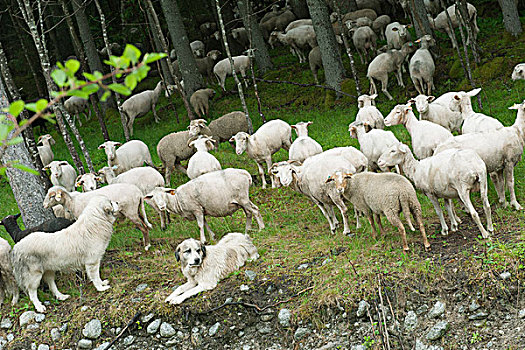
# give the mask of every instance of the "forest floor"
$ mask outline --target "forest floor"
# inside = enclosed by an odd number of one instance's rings
[[[327,310],[337,309],[351,312],[362,299],[378,305],[380,291],[390,298],[400,321],[406,313],[407,299],[415,303],[431,303],[440,298],[454,302],[453,294],[471,295],[488,310],[498,308],[496,301],[504,300],[506,310],[515,314],[525,306],[523,285],[525,249],[524,238],[524,213],[498,206],[494,186],[490,184],[489,198],[492,208],[495,232],[491,240],[483,240],[471,218],[457,206],[462,222],[458,232],[441,237],[439,221],[428,199],[418,193],[423,209],[424,222],[432,249],[429,253],[424,250],[419,232],[408,233],[410,252],[403,252],[400,238],[396,230],[383,219],[387,234],[372,240],[369,224],[362,219],[363,229],[355,230],[355,220],[351,219],[352,237],[343,236],[341,228],[332,236],[325,219],[316,206],[305,197],[287,188],[262,190],[257,180],[249,191],[252,201],[259,207],[267,228],[250,233],[261,257],[225,279],[212,291],[202,293],[178,306],[169,306],[163,302],[175,286],[185,282],[174,256],[174,248],[185,238],[198,236],[197,224],[174,217],[166,231],[161,231],[159,217],[148,207],[148,215],[155,228],[150,233],[153,245],[147,253],[143,249],[140,232],[127,222],[118,222],[102,265],[101,276],[110,280],[111,290],[99,294],[82,274],[60,273],[57,279],[59,290],[72,296],[68,301],[58,302],[46,291],[39,290],[39,297],[49,303],[45,324],[36,331],[14,326],[15,340],[6,348],[23,349],[33,342],[50,344],[50,329],[67,322],[68,329],[59,341],[51,342],[58,349],[73,347],[80,338],[83,325],[91,318],[101,319],[104,330],[99,342],[112,339],[115,335],[109,328],[122,327],[139,311],[145,314],[152,312],[168,319],[211,324],[221,319],[228,326],[249,323],[259,315],[257,308],[277,309],[285,307],[293,311],[293,325],[306,320],[320,329],[328,316]],[[313,121],[309,134],[326,149],[341,146],[358,146],[357,141],[348,137],[347,126],[354,120],[357,109],[355,99],[346,96],[334,102],[334,94],[318,88],[258,82],[263,114],[268,119],[281,119],[291,124],[301,121]],[[479,18],[479,42],[483,50],[483,61],[473,69],[477,86],[482,86],[483,111],[511,126],[516,114],[506,108],[525,99],[525,82],[512,82],[510,76],[514,65],[524,60],[525,34],[515,40],[504,35],[500,20]],[[134,138],[142,140],[149,146],[155,163],[160,165],[155,146],[166,133],[186,129],[189,122],[179,99],[173,98],[181,120],[177,123],[168,99],[162,96],[157,108],[162,123],[156,124],[151,113],[136,121]],[[436,96],[448,91],[469,88],[455,54],[443,35],[436,60]],[[275,69],[264,75],[264,79],[312,83],[313,79],[307,64],[301,64],[282,47],[272,52]],[[493,327],[487,324],[480,326],[468,325],[448,334],[438,342],[447,349],[458,349],[460,344],[484,344],[492,338]],[[94,117],[80,128],[97,169],[105,165],[105,153],[96,149],[103,140]],[[211,105],[211,119],[241,108],[233,83],[229,78],[227,86],[229,93],[218,93]],[[236,156],[229,144],[221,144],[215,155],[224,167],[246,168],[253,175],[257,174],[255,163],[245,155]],[[244,232],[245,215],[240,211],[229,218],[209,218],[210,225],[220,237],[228,232]],[[0,181],[0,217],[18,212],[7,181],[3,177]],[[17,320],[22,312],[34,308],[23,294],[21,301],[14,307],[3,305],[1,315]],[[391,81],[389,91],[400,104],[417,94],[406,73],[407,89],[400,89]],[[516,191],[519,203],[525,203],[524,162],[515,167]],[[107,115],[107,124],[112,140],[124,140],[119,120],[115,112]],[[246,91],[248,106],[256,129],[262,124],[252,86]],[[53,130],[57,145],[53,147],[56,159],[70,160],[63,142]],[[385,116],[396,103],[379,94],[377,105]],[[524,348],[523,339],[511,337],[501,344],[510,349]],[[390,128],[402,142],[410,143],[409,135],[401,125]],[[368,91],[365,67],[357,62],[362,91]],[[178,172],[172,178],[171,186],[176,187],[189,180]],[[355,94],[355,86],[351,78],[342,83],[344,92]],[[215,311],[210,310],[223,304],[227,297],[246,305],[225,306]],[[276,334],[292,347],[293,331]],[[368,337],[377,349],[382,339],[377,332],[371,332]],[[472,194],[473,202],[484,222],[479,194]],[[147,89],[156,85],[157,77],[140,84],[139,89]],[[274,161],[287,160],[287,152],[282,150],[273,157]],[[222,340],[226,345],[234,336],[225,331]],[[253,281],[244,273],[248,270],[256,273]],[[511,273],[510,279],[501,279],[504,272]],[[348,58],[344,57],[345,68],[350,72]],[[148,284],[144,289],[136,289],[140,284]],[[249,287],[247,292],[240,289],[243,284]],[[0,236],[8,237],[2,228]],[[1,336],[8,331],[0,330]]]

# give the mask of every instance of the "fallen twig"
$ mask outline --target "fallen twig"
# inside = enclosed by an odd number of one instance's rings
[[[401,347],[402,350],[405,350],[403,341],[402,334],[401,330],[400,330],[396,315],[395,314],[391,303],[389,298],[388,293],[385,292],[385,295],[394,320],[394,324],[397,329],[397,336],[399,339]]]
[[[383,323],[385,334],[385,336],[387,348],[389,350],[391,349],[390,345],[389,336],[387,325],[387,320],[385,312],[385,308],[382,295],[381,283],[381,279],[379,277],[378,282],[379,282],[378,289],[380,301],[380,308],[381,314],[383,318],[384,324]]]
[[[334,91],[334,92],[357,99],[357,96],[349,94],[339,90],[333,88],[329,86],[316,84],[308,84],[300,83],[289,81],[274,80],[270,80],[259,78],[254,78],[258,81],[261,81],[267,83],[287,84],[299,86],[304,87],[316,87]]]
[[[138,318],[140,317],[141,313],[141,311],[138,311],[134,316],[127,324],[122,330],[104,350],[108,350],[109,349],[121,338],[124,333],[131,325],[135,323]]]

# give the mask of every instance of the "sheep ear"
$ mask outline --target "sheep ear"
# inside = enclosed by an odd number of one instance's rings
[[[478,88],[474,89],[468,92],[467,95],[471,97],[478,95],[481,90],[481,88]]]
[[[407,153],[409,150],[408,146],[404,144],[401,144],[398,148],[398,150],[402,153]]]
[[[102,178],[100,176],[96,176],[95,179],[95,181],[102,182]]]
[[[324,182],[327,183],[334,181],[335,180],[331,177],[333,176],[328,176],[327,180]]]
[[[66,161],[61,161],[58,165],[61,166],[70,164]]]
[[[180,247],[177,247],[175,251],[175,256],[177,261],[180,261]]]
[[[113,170],[117,170],[119,167],[119,165],[114,165],[110,168]]]
[[[105,144],[100,144],[102,145],[99,145],[98,149],[104,149],[105,148]]]
[[[47,165],[41,170],[46,171],[50,169],[49,165]]]
[[[372,100],[375,100],[378,96],[378,94],[374,94],[369,96]]]
[[[517,110],[523,105],[521,104],[515,104],[509,107],[507,108],[510,110]]]
[[[190,147],[190,148],[194,146],[195,142],[195,140],[192,141],[188,143],[188,147]]]
[[[296,125],[290,125],[291,127],[292,128],[296,130],[297,130],[297,129]]]
[[[415,100],[413,99],[411,99],[406,102],[409,104],[414,104],[415,102]]]
[[[431,102],[435,100],[435,97],[433,96],[428,96],[427,99],[428,102]]]
[[[312,125],[314,123],[312,121],[308,121],[306,124],[306,126]]]
[[[153,198],[153,194],[148,194],[144,196],[144,199],[148,199],[148,200]]]
[[[114,146],[115,144],[115,148],[116,147],[122,146],[122,143],[118,142],[115,142]]]
[[[415,43],[420,43],[421,41],[421,39],[417,39],[416,41],[415,39]]]
[[[169,194],[174,195],[176,194],[176,191],[173,189],[172,189],[168,191]]]
[[[291,165],[295,165],[300,166],[303,164],[300,161],[296,160],[289,160],[287,162]]]
[[[82,176],[83,175],[79,175],[79,177],[78,175],[75,181],[77,184],[79,182]]]
[[[231,137],[229,140],[229,143],[234,143],[235,141],[235,137]]]
[[[203,257],[203,260],[206,256],[206,247],[205,245],[201,243],[201,249],[203,253],[202,259]]]
[[[353,175],[353,173],[346,173],[345,175],[344,173],[344,178],[351,178]]]
[[[461,97],[457,94],[455,94],[454,97],[454,99],[459,101],[460,99],[461,101]]]
[[[412,25],[411,24],[407,24],[406,26],[405,24],[405,28],[412,28]]]

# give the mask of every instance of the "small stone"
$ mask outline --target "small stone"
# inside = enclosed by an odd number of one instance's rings
[[[445,305],[443,302],[439,301],[438,300],[429,312],[428,315],[429,318],[436,318],[442,315],[445,311]]]
[[[192,329],[192,333],[199,333],[200,331],[201,330],[197,327],[193,327]]]
[[[297,340],[299,340],[303,338],[308,335],[308,334],[312,332],[307,328],[301,327],[297,329],[294,334],[294,338]]]
[[[523,309],[519,311],[518,316],[521,320],[522,319],[525,318],[525,309]]]
[[[163,337],[170,337],[176,334],[176,331],[170,323],[164,322],[163,322],[160,327],[160,335]]]
[[[322,264],[322,266],[323,266],[331,262],[333,260],[329,258],[328,258],[324,260]]]
[[[122,330],[122,328],[121,327],[117,327],[115,330],[115,334],[120,334]]]
[[[59,327],[60,332],[64,333],[66,332],[68,328],[68,324],[67,323],[63,323],[65,324],[62,324],[60,328]]]
[[[139,293],[144,291],[148,286],[148,284],[146,283],[142,283],[144,284],[140,284],[135,288],[135,292],[139,292]]]
[[[168,346],[172,346],[178,344],[178,342],[179,342],[177,338],[173,337],[175,338],[173,338],[169,340],[165,343]]]
[[[466,311],[466,307],[462,305],[461,304],[458,308],[458,313],[465,313]]]
[[[290,325],[291,314],[290,310],[284,308],[279,311],[278,318],[280,324],[284,327],[289,327]]]
[[[262,316],[261,314],[261,319],[263,322],[267,322],[271,320],[273,318],[273,314],[263,314]]]
[[[48,350],[50,349],[49,345],[45,344],[40,344],[37,349],[38,350]]]
[[[191,337],[191,342],[196,346],[200,346],[203,342],[203,338],[201,334],[199,333],[193,333]]]
[[[245,332],[243,331],[239,331],[238,333],[238,337],[240,337],[244,336]]]
[[[363,317],[366,315],[367,311],[370,306],[366,301],[362,300],[363,301],[360,301],[358,305],[358,309],[356,314],[358,318]]]
[[[428,333],[427,332],[426,339],[429,340],[435,340],[439,339],[444,336],[444,335],[448,330],[450,326],[450,324],[446,321],[440,321],[432,327]]]
[[[256,327],[258,332],[261,334],[268,334],[272,331],[269,325],[265,323],[258,323]]]
[[[31,346],[31,350],[37,350],[37,346],[36,343],[32,343]]]
[[[232,303],[233,302],[233,298],[230,297],[226,299],[225,302],[227,304]]]
[[[300,265],[299,265],[297,269],[300,270],[306,269],[310,266],[309,265],[308,263],[304,263]]]
[[[13,325],[13,324],[10,318],[4,318],[0,323],[0,328],[3,329],[8,329],[12,327]]]
[[[473,301],[469,306],[469,311],[472,312],[476,311],[477,310],[481,307],[476,301]]]
[[[78,349],[91,349],[92,347],[92,341],[88,339],[81,339],[78,343],[77,345]]]
[[[97,319],[93,319],[85,325],[83,330],[82,333],[86,338],[92,339],[96,339],[100,337],[102,331],[102,327],[101,322]]]
[[[19,321],[20,327],[24,327],[27,324],[31,322],[35,319],[36,313],[37,312],[31,311],[27,311],[23,313],[22,314],[19,318]]]
[[[161,319],[156,319],[148,325],[147,329],[147,333],[150,334],[155,334],[158,330],[161,324]]]
[[[37,313],[35,316],[35,321],[39,323],[43,322],[44,321],[46,316],[44,315],[46,314]]]
[[[415,349],[416,350],[428,350],[428,349],[427,345],[426,345],[419,340],[416,340]]]
[[[82,306],[81,308],[81,312],[84,312],[88,310],[88,306]]]
[[[7,342],[10,342],[14,340],[14,334],[11,333],[6,336]]]
[[[111,342],[105,342],[103,343],[95,349],[98,350],[105,350],[110,343]]]
[[[422,305],[415,310],[417,311],[415,311],[418,316],[422,314],[427,312],[428,310],[428,306],[424,304]]]
[[[256,275],[256,273],[255,272],[250,270],[246,270],[245,273],[246,277],[250,280],[253,281],[255,279]]]
[[[213,337],[217,332],[220,326],[220,324],[221,323],[217,322],[212,326],[211,326],[208,332],[209,336]]]
[[[181,331],[179,331],[181,330],[177,331],[177,337],[180,339],[184,339],[186,338],[185,334]]]
[[[33,323],[35,324],[30,324],[25,328],[29,330],[34,330],[39,329],[40,325],[37,323]]]
[[[61,337],[61,334],[58,328],[53,328],[50,333],[52,341],[55,342],[59,341]]]
[[[506,280],[510,278],[511,278],[511,273],[509,272],[504,272],[500,274],[499,277],[504,280]]]
[[[365,346],[361,345],[354,345],[349,349],[354,350],[367,350]]]
[[[155,315],[153,314],[155,313],[150,313],[141,317],[141,322],[143,323],[147,323],[151,320],[152,320]]]
[[[417,326],[418,325],[418,321],[416,313],[413,311],[409,311],[406,316],[404,322],[404,327],[405,331],[410,331],[414,330]]]
[[[269,285],[267,289],[266,290],[266,294],[268,294],[272,293],[272,292],[274,289],[273,285]]]
[[[243,283],[240,287],[240,291],[244,292],[249,290],[250,289],[249,286],[248,286],[244,284]]]
[[[129,346],[134,342],[135,338],[133,335],[130,335],[125,338],[124,337],[123,344],[125,346]]]
[[[489,316],[488,315],[486,312],[481,311],[477,313],[469,316],[469,320],[479,320],[484,319]]]

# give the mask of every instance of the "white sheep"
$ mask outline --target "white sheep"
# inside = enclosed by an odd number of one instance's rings
[[[476,96],[481,91],[481,87],[467,92],[462,91],[455,93],[450,102],[449,108],[453,111],[461,113],[461,118],[463,119],[462,134],[491,131],[503,128],[504,126],[499,120],[481,113],[474,113],[471,102],[471,97]]]
[[[79,125],[82,126],[82,123],[80,117],[80,113],[84,113],[86,121],[91,117],[91,109],[89,109],[89,101],[83,98],[75,96],[70,96],[64,103],[64,107],[68,113],[73,116],[73,124],[78,116]],[[86,115],[86,109],[88,112]]]
[[[42,169],[45,171],[50,169],[50,177],[51,183],[55,186],[60,186],[65,187],[69,191],[74,191],[75,187],[75,180],[77,177],[77,173],[75,169],[66,161],[52,161]]]
[[[11,303],[14,307],[18,301],[19,297],[19,289],[16,283],[13,273],[11,258],[11,247],[9,243],[4,239],[0,237],[0,308],[4,300],[10,294],[12,298]]]
[[[368,124],[371,128],[376,129],[385,129],[384,119],[383,115],[375,105],[375,101],[374,101],[378,94],[369,95],[363,94],[358,97],[358,107],[359,109],[355,121],[359,121]]]
[[[312,26],[312,19],[301,19],[290,22],[289,24],[288,24],[284,31],[286,33],[295,28],[300,27],[305,25],[309,25]]]
[[[213,138],[206,136],[201,135],[197,139],[190,142],[188,146],[196,148],[196,153],[190,158],[188,163],[187,174],[190,179],[194,179],[197,177],[209,172],[220,170],[222,169],[220,162],[212,155],[207,152],[215,148]]]
[[[135,119],[144,115],[150,111],[153,111],[155,122],[159,123],[160,120],[156,112],[156,104],[161,94],[164,89],[164,85],[163,81],[159,81],[154,90],[147,90],[139,93],[132,96],[122,103],[121,109],[126,118],[126,126],[130,135],[133,135],[133,124]]]
[[[207,88],[209,89],[200,89],[194,92],[190,98],[190,102],[193,108],[197,114],[200,119],[204,116],[208,116],[209,110],[209,100],[216,94],[215,90]]]
[[[279,119],[269,121],[261,126],[253,135],[243,132],[238,133],[230,139],[230,143],[236,143],[236,152],[238,156],[246,151],[247,155],[254,160],[257,164],[262,183],[262,189],[266,188],[265,172],[262,164],[266,163],[268,170],[272,165],[272,155],[282,148],[289,150],[292,143],[291,139],[291,128],[289,124]],[[271,177],[272,188],[277,187],[273,177]]]
[[[289,152],[289,159],[298,161],[302,163],[306,159],[312,156],[323,152],[321,145],[315,140],[308,136],[308,126],[314,123],[310,121],[308,122],[300,122],[296,124],[291,126],[296,132],[298,137],[294,141],[290,147]]]
[[[455,34],[453,30],[460,26],[460,19],[456,15],[456,5],[454,4],[447,8],[447,9],[452,25],[453,29],[451,30],[449,26],[447,16],[445,11],[440,12],[434,19],[428,14],[429,22],[432,28],[433,29],[446,32],[455,48]],[[477,24],[477,11],[475,7],[471,4],[467,2],[467,7],[469,19],[472,24],[474,28],[473,32],[474,40],[479,32]],[[470,37],[467,37],[467,46],[470,41]]]
[[[228,57],[216,63],[213,69],[213,72],[215,75],[221,88],[225,91],[225,81],[227,76],[232,74],[232,68]],[[236,74],[240,73],[245,83],[246,87],[248,87],[248,82],[246,79],[246,73],[249,69],[250,65],[250,57],[243,55],[232,57]]]
[[[51,135],[47,134],[39,137],[38,140],[37,144],[42,144],[42,146],[37,146],[38,152],[43,166],[47,166],[52,160],[53,162],[54,155],[51,146],[55,144],[55,141]]]
[[[410,104],[415,104],[416,108],[419,113],[419,120],[427,120],[440,125],[452,132],[461,130],[461,125],[463,121],[461,113],[452,111],[449,107],[439,103],[434,96],[428,96],[421,94],[415,98],[408,101]]]
[[[270,38],[271,41],[280,41],[283,45],[288,46],[295,52],[299,59],[299,62],[302,63],[306,61],[304,50],[308,50],[318,46],[315,32],[313,26],[305,25],[292,29],[286,33],[278,32],[276,31],[271,33]]]
[[[379,36],[381,40],[386,40],[385,33],[386,26],[391,23],[391,18],[387,15],[381,15],[374,20],[372,24],[372,28]]]
[[[377,36],[373,30],[368,26],[360,26],[362,27],[353,28],[349,31],[354,33],[352,35],[352,40],[355,47],[359,55],[362,64],[368,64],[370,51],[370,57],[375,54],[377,43]]]
[[[144,197],[154,201],[161,210],[167,210],[184,218],[191,221],[196,220],[199,227],[201,242],[206,242],[204,228],[206,227],[213,241],[215,235],[207,223],[205,216],[220,217],[229,216],[241,208],[246,214],[246,231],[252,230],[252,217],[255,217],[260,230],[264,229],[264,224],[258,208],[249,198],[249,188],[252,181],[251,176],[246,170],[230,168],[204,174],[180,186],[176,189],[158,187]]]
[[[195,40],[190,43],[190,47],[195,57],[203,57],[205,52],[205,46],[203,42],[199,40]]]
[[[239,132],[248,132],[248,126],[245,113],[240,111],[235,111],[226,114],[210,122],[209,126],[206,125],[206,120],[200,119],[192,120],[188,128],[190,137],[195,137],[199,135],[210,135],[217,143],[228,142],[232,136],[236,135]]]
[[[357,28],[367,26],[371,28],[373,24],[373,22],[370,18],[366,17],[361,17],[354,20],[348,20],[345,22],[345,26],[346,26],[348,30],[356,29]]]
[[[58,186],[54,186],[49,189],[43,201],[44,208],[49,208],[60,204],[69,211],[74,219],[78,219],[92,198],[99,196],[104,196],[113,201],[117,202],[119,206],[119,217],[125,217],[133,222],[142,233],[145,249],[148,250],[150,246],[149,233],[149,229],[151,225],[148,221],[144,207],[144,202],[142,193],[135,185],[127,184],[112,184],[96,190],[81,193],[77,192],[69,192],[64,187]]]
[[[489,232],[493,232],[493,228],[490,205],[488,200],[487,169],[483,161],[472,149],[450,149],[420,161],[416,160],[408,146],[403,144],[393,146],[381,156],[378,162],[380,167],[399,165],[406,176],[414,182],[415,186],[423,192],[432,203],[439,218],[442,228],[441,235],[448,235],[449,229],[445,221],[438,198],[444,198],[451,222],[451,231],[456,232],[461,221],[454,211],[453,198],[459,198],[468,211],[484,238],[489,238]],[[470,198],[470,192],[479,189],[487,222],[487,229],[484,228]]]
[[[309,65],[316,84],[319,84],[318,75],[318,73],[317,75],[319,69],[323,68],[323,65],[322,58],[319,46],[315,46],[317,47],[312,48],[309,53],[308,58]]]
[[[81,187],[83,192],[87,192],[92,191],[97,189],[97,182],[101,182],[102,180],[100,177],[95,174],[91,173],[87,173],[78,176],[75,181],[75,187]]]
[[[97,149],[104,149],[107,156],[107,164],[111,167],[115,165],[119,166],[116,172],[117,175],[135,167],[142,167],[145,163],[150,166],[154,167],[149,150],[146,144],[139,140],[130,140],[122,145],[121,142],[107,141],[100,145]]]
[[[416,51],[410,60],[409,65],[409,71],[411,79],[413,82],[415,87],[419,94],[424,94],[431,95],[432,89],[434,88],[433,77],[435,70],[435,64],[429,49],[430,47],[435,45],[435,40],[429,35],[425,35],[416,41],[421,43],[421,47]]]
[[[512,80],[525,80],[525,63],[520,63],[515,66],[513,70],[512,77],[511,75]]]
[[[403,25],[398,22],[392,22],[387,25],[385,31],[385,35],[387,43],[389,49],[398,49],[398,50],[402,48],[404,43],[411,41],[411,35],[408,29],[412,25]]]
[[[425,120],[419,121],[414,114],[410,105],[411,104],[404,105],[400,104],[400,105],[395,106],[385,119],[385,126],[391,126],[400,124],[404,124],[411,137],[412,146],[414,150],[414,154],[420,159],[426,158],[432,156],[434,149],[442,142],[454,136],[449,131],[440,125]]]

